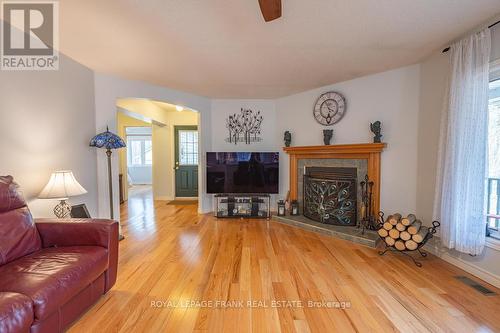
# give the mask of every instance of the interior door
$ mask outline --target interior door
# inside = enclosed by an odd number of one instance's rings
[[[198,197],[198,135],[197,126],[175,126],[175,191],[176,197]]]

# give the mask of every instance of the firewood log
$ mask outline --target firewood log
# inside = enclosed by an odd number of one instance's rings
[[[392,225],[396,225],[401,219],[401,214],[397,213],[392,215],[391,215],[389,219],[388,220]]]
[[[378,232],[379,236],[384,237],[384,238],[388,236],[388,231],[386,229],[382,228],[378,230]]]
[[[385,239],[386,244],[389,246],[393,246],[395,242],[395,240],[389,236],[388,235]]]
[[[418,233],[422,224],[423,223],[419,220],[416,220],[413,224],[408,227],[407,230],[409,233],[413,235]]]
[[[395,239],[395,240],[399,238],[400,232],[396,229],[394,228],[389,231],[389,236],[394,239]]]
[[[412,236],[411,234],[410,234],[406,231],[402,231],[400,234],[400,238],[405,241],[410,240]]]
[[[383,224],[383,228],[388,231],[392,229],[393,228],[392,224],[388,223],[390,222],[386,222]]]
[[[396,224],[396,229],[401,232],[401,231],[405,231],[406,230],[406,226],[404,225],[400,222]]]
[[[397,250],[402,251],[406,249],[406,247],[404,241],[400,240],[396,240],[398,241],[395,241],[395,245],[394,245]]]
[[[416,216],[413,214],[409,214],[407,217],[403,218],[402,217],[401,223],[406,226],[408,226],[415,222],[416,220]]]
[[[428,229],[426,228],[421,228],[417,234],[412,235],[412,240],[416,242],[417,243],[422,243],[424,239],[428,232]]]
[[[405,242],[405,245],[408,250],[413,250],[417,249],[418,245],[417,243],[412,240],[409,240]]]

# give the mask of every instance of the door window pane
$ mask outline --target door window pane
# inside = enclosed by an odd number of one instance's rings
[[[195,130],[179,130],[179,165],[198,165],[198,132]]]

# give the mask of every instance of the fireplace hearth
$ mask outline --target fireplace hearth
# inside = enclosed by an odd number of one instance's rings
[[[357,222],[357,168],[333,167],[306,167],[303,182],[303,212],[304,216],[321,223],[345,226],[356,226]]]

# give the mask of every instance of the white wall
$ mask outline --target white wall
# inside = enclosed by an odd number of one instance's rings
[[[85,203],[92,216],[97,216],[97,180],[95,148],[89,147],[89,141],[95,134],[94,89],[94,76],[93,71],[60,54],[60,69],[56,71],[1,71],[0,76],[0,154],[1,158],[0,175],[11,174],[20,185],[35,217],[53,217],[52,209],[58,201],[35,199],[38,194],[49,179],[51,172],[63,169],[72,170],[76,178],[88,192],[88,194],[70,199],[71,204]]]
[[[432,220],[436,179],[437,157],[439,142],[440,123],[448,77],[449,56],[440,52],[435,54],[421,64],[421,77],[420,88],[421,92],[420,101],[420,109],[418,121],[418,134],[417,185],[417,215],[422,219],[425,224],[429,225]]]
[[[333,144],[361,143],[372,142],[373,136],[369,128],[369,123],[378,120],[382,122],[383,142],[387,142],[387,149],[382,153],[381,192],[381,209],[387,213],[398,212],[410,213],[416,211],[417,145],[417,126],[420,91],[419,79],[420,73],[418,64],[311,90],[276,100],[276,122],[275,139],[278,146],[283,147],[283,132],[289,130],[292,134],[292,146],[323,145],[322,130],[326,128],[315,121],[312,110],[317,98],[323,93],[329,91],[338,91],[346,97],[347,111],[343,119],[332,127],[334,131]],[[289,163],[287,154],[281,154],[281,195],[285,194],[289,187]]]
[[[420,92],[420,65],[415,65],[316,89],[274,100],[212,100],[212,151],[280,151],[280,197],[285,197],[289,187],[289,165],[288,156],[282,151],[284,130],[292,131],[292,145],[296,146],[319,145],[323,144],[321,131],[325,128],[314,120],[312,112],[314,103],[321,93],[332,90],[342,92],[347,100],[348,109],[343,119],[335,127],[334,144],[372,142],[373,135],[369,129],[369,123],[379,119],[383,125],[383,141],[389,143],[382,155],[382,181],[381,208],[388,212],[402,211],[407,213],[416,211],[417,145],[417,128]],[[232,144],[225,141],[227,137],[226,119],[230,114],[238,113],[241,107],[251,109],[255,111],[260,110],[264,118],[262,126],[262,142],[249,144]]]
[[[276,144],[276,138],[275,134],[276,128],[276,119],[275,104],[273,100],[259,100],[217,99],[212,101],[212,147],[213,151],[224,152],[243,151],[241,152],[264,151],[280,151],[281,149]],[[240,108],[251,109],[255,113],[260,111],[263,118],[260,137],[262,138],[262,141],[249,144],[239,142],[236,144],[227,142],[228,135],[228,131],[226,127],[226,119],[231,115],[240,113]]]
[[[143,166],[136,166],[128,167],[128,175],[130,177],[130,181],[129,183],[133,185],[152,185],[152,181],[153,177],[152,172],[152,166],[150,165],[147,165]]]
[[[112,131],[116,131],[116,121],[117,101],[122,98],[142,98],[165,102],[177,105],[181,105],[196,110],[200,113],[200,124],[199,128],[201,145],[200,176],[205,173],[205,152],[211,150],[211,127],[210,110],[211,104],[208,98],[152,85],[142,82],[123,79],[108,75],[95,73],[95,80],[96,132],[104,131],[107,125]],[[107,168],[105,153],[101,152],[98,156],[97,166],[99,195],[98,199],[99,205],[99,212],[101,216],[109,216]],[[113,154],[113,178],[114,198],[113,202],[115,212],[119,212],[118,181],[118,159],[117,154]],[[199,179],[200,188],[199,207],[200,212],[211,212],[211,197],[205,194],[206,185]],[[119,220],[119,215],[114,217]]]

